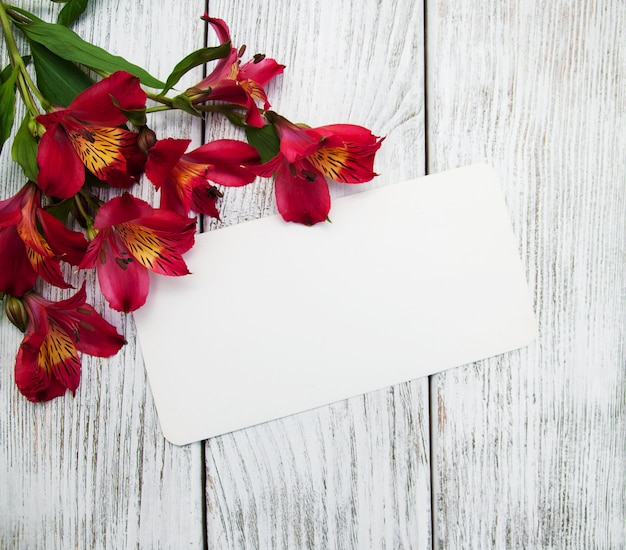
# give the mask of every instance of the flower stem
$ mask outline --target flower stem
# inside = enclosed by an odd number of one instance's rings
[[[34,117],[41,113],[35,101],[36,96],[43,108],[47,110],[51,107],[48,101],[43,97],[34,83],[26,69],[26,66],[18,50],[7,13],[5,4],[0,1],[0,24],[9,55],[11,65],[19,71],[17,78],[17,85],[21,96],[30,114]]]
[[[167,106],[170,109],[174,108],[173,105],[173,101],[171,98],[147,91],[146,92],[147,97],[152,100]],[[166,110],[164,109],[158,109],[161,110]]]
[[[154,107],[146,108],[146,113],[150,113],[163,111],[172,110],[174,107],[167,105],[162,105]]]

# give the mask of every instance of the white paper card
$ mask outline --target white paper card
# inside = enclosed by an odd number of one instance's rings
[[[180,278],[154,276],[148,303],[134,315],[151,388],[164,436],[173,443],[180,445],[250,426],[465,364],[527,345],[535,336],[536,327],[527,285],[496,172],[486,165],[475,165],[334,199],[331,222],[308,227],[286,222],[274,216],[199,235],[193,249],[185,256],[192,275]]]

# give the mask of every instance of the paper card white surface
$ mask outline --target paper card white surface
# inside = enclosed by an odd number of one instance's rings
[[[199,235],[186,260],[193,274],[182,278],[154,277],[148,303],[134,315],[151,388],[164,436],[171,442],[180,445],[250,426],[526,346],[535,336],[536,327],[527,286],[496,172],[486,165],[475,165],[372,190],[333,200],[331,222],[308,227],[285,222],[274,216]]]

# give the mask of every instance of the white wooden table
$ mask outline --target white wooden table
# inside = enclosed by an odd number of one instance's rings
[[[114,359],[83,358],[83,380],[75,396],[35,406],[20,396],[13,382],[13,361],[22,335],[3,318],[0,324],[0,548],[216,548],[375,548],[626,548],[626,263],[626,4],[620,0],[430,0],[422,1],[331,0],[211,0],[210,13],[229,22],[235,44],[249,44],[249,53],[264,52],[287,65],[286,73],[269,88],[276,111],[314,126],[338,122],[362,124],[387,137],[377,161],[377,186],[484,160],[504,174],[504,190],[539,320],[539,338],[529,348],[182,448],[167,444],[161,435],[131,317],[104,313],[125,335],[129,343]],[[74,28],[84,37],[143,66],[163,79],[180,57],[204,44],[203,2],[95,0]],[[244,189],[228,189],[222,202],[223,222],[209,224],[208,230],[275,213],[270,186],[260,182]],[[177,113],[153,118],[158,136],[202,138],[199,123]],[[24,183],[5,151],[1,158],[1,198],[7,198]],[[15,3],[49,20],[60,7],[43,0],[22,0]],[[238,136],[217,117],[209,119],[206,139]],[[214,312],[206,312],[207,325],[217,320]]]

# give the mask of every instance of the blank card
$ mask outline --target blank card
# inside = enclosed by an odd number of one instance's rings
[[[535,320],[524,273],[496,172],[486,165],[475,165],[334,199],[330,215],[333,221],[309,227],[285,222],[274,216],[202,234],[185,258],[193,274],[178,278],[154,276],[147,304],[134,314],[148,377],[164,436],[174,444],[182,445],[316,407],[499,354],[527,345],[535,337]]]

